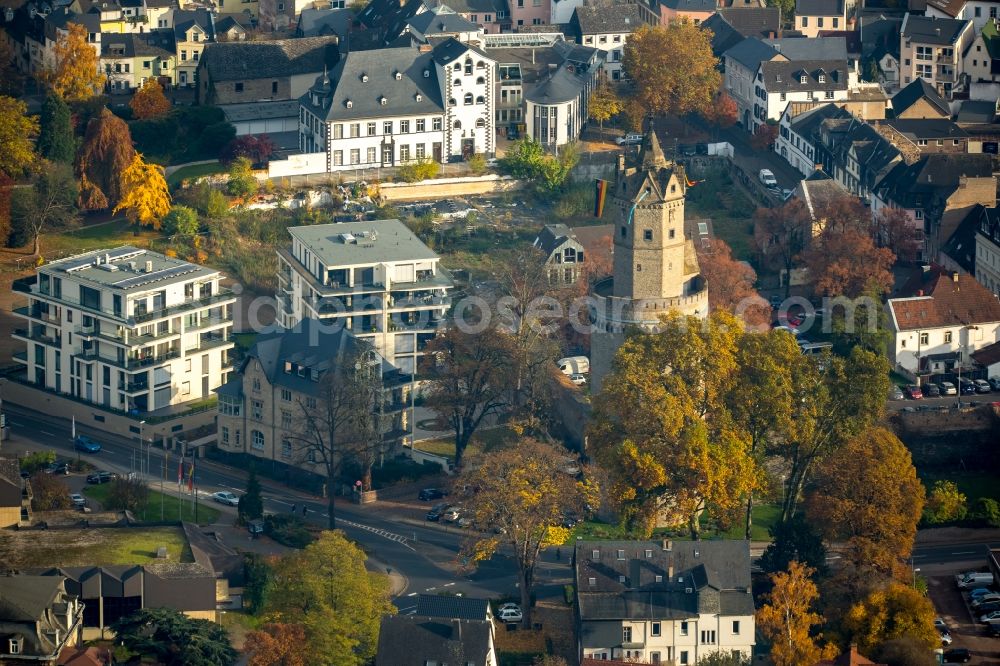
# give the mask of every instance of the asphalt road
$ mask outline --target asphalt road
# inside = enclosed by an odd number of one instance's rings
[[[493,597],[515,593],[516,567],[509,557],[498,555],[467,575],[460,571],[459,552],[468,532],[401,522],[370,507],[362,507],[340,500],[335,507],[337,527],[362,546],[370,556],[407,579],[399,604],[404,609],[407,599],[421,592],[433,593],[446,589],[473,596]],[[145,477],[154,489],[159,489],[165,464],[164,493],[189,495],[185,487],[177,484],[177,456],[171,453],[166,458],[162,449],[148,446],[142,452],[137,438],[132,441],[77,424],[77,434],[89,435],[102,444],[102,451],[95,454],[77,453],[72,447],[70,422],[5,402],[3,406],[12,437],[3,444],[6,449],[16,446],[30,450],[54,450],[62,458],[81,457],[97,467],[122,474],[135,471]],[[247,472],[199,458],[195,466],[195,488],[201,500],[224,512],[220,520],[235,519],[235,508],[214,503],[210,497],[213,492],[224,490],[240,493],[245,491]],[[326,527],[328,520],[326,500],[299,492],[260,477],[266,513],[288,512],[294,504],[299,512],[306,506],[308,522]]]
[[[994,542],[971,542],[969,543],[959,543],[919,547],[915,548],[913,552],[913,559],[915,567],[924,564],[945,564],[959,562],[980,561],[979,567],[985,565],[989,548],[1000,548],[1000,543]]]

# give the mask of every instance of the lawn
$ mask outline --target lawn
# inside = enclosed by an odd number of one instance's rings
[[[162,494],[157,491],[151,489],[146,509],[137,511],[136,518],[142,520],[161,521],[161,497],[162,499],[162,520],[169,521],[176,521],[181,520],[206,525],[214,523],[218,520],[220,513],[217,509],[207,505],[203,498],[199,498],[197,513],[197,520],[195,520],[195,510],[192,504],[190,496],[185,495],[182,502],[174,495],[167,493]],[[110,492],[111,484],[98,485],[86,487],[83,492],[87,497],[103,504]]]
[[[465,456],[469,457],[501,447],[512,442],[516,436],[509,428],[503,426],[475,432],[465,452]],[[415,441],[414,448],[445,457],[450,460],[454,460],[455,446],[453,436],[430,440]]]
[[[157,560],[157,548],[167,547],[169,562],[194,562],[193,558],[181,527],[136,527],[102,528],[94,527],[84,529],[62,529],[14,531],[0,530],[0,559],[7,568],[131,564],[141,564]]]
[[[729,175],[722,170],[714,170],[698,176],[702,181],[687,190],[686,209],[686,219],[706,218],[712,221],[714,235],[723,240],[731,247],[734,257],[740,260],[749,261],[755,256],[752,215],[757,206],[749,201],[733,183]]]
[[[194,165],[183,167],[173,172],[167,178],[168,186],[173,189],[179,186],[183,180],[197,178],[208,175],[226,172],[225,166],[218,162],[211,163]]]
[[[73,254],[96,249],[111,248],[126,244],[136,245],[138,247],[149,247],[151,243],[162,238],[162,234],[151,229],[139,228],[124,218],[118,218],[111,221],[82,226],[77,229],[49,235],[43,235],[41,241],[42,255],[50,260]]]

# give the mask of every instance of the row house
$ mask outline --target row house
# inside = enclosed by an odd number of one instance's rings
[[[100,66],[106,78],[106,87],[108,91],[125,92],[141,87],[146,80],[152,78],[173,84],[175,80],[176,62],[173,31],[168,30],[156,30],[144,33],[102,34]]]
[[[847,28],[847,20],[845,0],[796,0],[795,7],[794,28],[805,37],[810,38],[819,36],[821,31],[839,31]]]
[[[714,653],[737,654],[748,660],[755,644],[754,603],[751,590],[749,542],[728,540],[683,542],[664,541],[576,541],[573,557],[577,616],[578,655],[581,660],[615,660],[640,663],[693,664]]]
[[[969,96],[971,100],[994,101],[1000,97],[1000,19],[990,18],[976,35],[972,43],[963,53],[963,68],[968,80]]]
[[[754,107],[755,117],[760,124],[779,120],[788,103],[822,101],[833,102],[847,99],[850,75],[845,61],[827,60],[773,61],[762,62],[755,81],[754,92],[755,100]]]
[[[316,319],[331,326],[336,325],[349,331],[357,338],[369,342],[381,356],[407,374],[413,374],[428,342],[433,338],[450,304],[448,292],[452,287],[451,275],[440,266],[440,258],[397,219],[289,228],[292,249],[279,251],[279,322],[288,329],[305,319]]]
[[[756,81],[762,62],[785,61],[788,59],[767,43],[756,37],[748,37],[724,52],[723,57],[725,76],[725,88],[737,105],[739,121],[747,132],[754,133],[761,122],[759,110],[761,105],[756,91],[758,87]]]
[[[876,127],[881,131],[885,137],[902,150],[901,143],[914,147],[920,153],[962,153],[969,152],[969,134],[957,124],[949,119],[891,119],[877,123]]]
[[[803,112],[795,114],[796,105],[789,104],[785,109],[779,121],[779,132],[773,149],[805,178],[824,167],[817,161],[819,153],[817,146],[820,125],[825,120],[832,118],[849,119],[851,115],[839,106],[829,103],[810,108]]]
[[[665,26],[675,23],[686,21],[696,25],[700,25],[711,17],[717,10],[717,0],[660,0],[658,8],[659,12],[659,25]]]
[[[829,117],[820,123],[816,146],[819,163],[823,164],[823,170],[832,177],[846,190],[866,202],[870,201],[872,189],[902,157],[899,149],[877,132],[873,126],[855,117]]]
[[[922,78],[917,78],[908,84],[891,97],[891,104],[894,118],[901,119],[951,119],[951,113],[949,105],[932,85]]]
[[[927,0],[924,12],[926,16],[939,18],[954,19],[973,22],[976,31],[980,31],[989,20],[998,18],[1000,7],[994,0]]]
[[[196,74],[202,54],[208,44],[215,41],[215,31],[214,16],[209,10],[202,8],[191,10],[174,10],[172,18],[176,52],[176,65],[175,84],[181,86],[195,87],[196,83]]]
[[[472,157],[476,152],[491,155],[495,152],[494,109],[496,63],[479,48],[450,39],[432,48],[399,48],[347,53],[329,76],[321,75],[300,102],[300,149],[304,152],[327,152],[327,171],[392,166],[426,158],[439,162]]]
[[[358,15],[358,19],[363,29],[373,33],[372,41],[379,46],[387,46],[395,44],[404,33],[408,22],[414,17],[441,4],[432,0],[371,0]],[[446,4],[452,10],[471,22],[480,26],[485,33],[493,34],[500,33],[502,25],[508,31],[511,27],[511,17],[506,0],[449,0]],[[551,0],[537,0],[541,7],[542,2],[547,3]],[[545,24],[549,21],[539,19],[538,24]],[[532,5],[536,0],[526,0]],[[525,0],[514,0],[524,4]]]
[[[630,3],[616,5],[612,8],[604,6],[581,6],[574,11],[569,31],[579,44],[601,50],[604,55],[603,69],[608,78],[617,81],[625,76],[622,67],[624,48],[630,34],[643,24],[639,5]]]
[[[776,7],[737,7],[733,8],[718,8],[715,13],[700,25],[711,31],[711,41],[713,54],[721,60],[725,51],[749,37],[756,37],[760,39],[777,37],[781,31],[780,9]]]
[[[12,310],[14,315],[24,320],[23,328],[15,329],[12,336],[26,347],[12,357],[23,366],[27,382],[42,389],[102,407],[140,415],[164,412],[188,402],[209,399],[213,390],[224,382],[231,365],[233,307],[237,297],[221,285],[223,277],[218,271],[146,250],[125,246],[110,250],[95,251],[44,264],[34,276],[14,282],[13,290],[27,296],[27,305]]]
[[[313,319],[304,319],[289,329],[278,329],[261,335],[242,360],[231,380],[218,389],[217,442],[220,451],[246,457],[258,463],[266,460],[271,467],[302,470],[314,476],[318,486],[326,481],[328,453],[303,444],[304,439],[318,436],[305,430],[304,424],[329,410],[343,410],[358,403],[335,387],[342,382],[356,381],[371,387],[364,410],[374,416],[371,423],[375,444],[367,453],[376,461],[397,455],[412,432],[410,414],[412,377],[401,372],[374,350],[370,340],[361,340],[345,327]],[[354,463],[341,445],[326,441],[323,446],[327,452],[335,450],[342,459],[330,460],[339,470],[344,463]],[[338,437],[345,437],[346,419],[339,415]]]
[[[963,86],[963,54],[976,36],[972,21],[921,16],[907,13],[902,23],[900,37],[900,85],[906,85],[918,78],[924,79],[946,99],[951,99],[955,91]]]

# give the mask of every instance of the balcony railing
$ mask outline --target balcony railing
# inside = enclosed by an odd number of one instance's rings
[[[155,319],[164,318],[193,309],[201,308],[218,303],[235,299],[235,295],[230,289],[221,289],[217,294],[187,301],[181,304],[134,315],[134,322],[143,322]]]
[[[27,363],[27,351],[22,351],[20,352],[16,352],[12,355],[12,359],[17,362]]]
[[[41,343],[54,346],[61,345],[61,340],[54,337],[45,335],[37,332],[18,328],[20,329],[14,329],[13,334],[14,336]]]

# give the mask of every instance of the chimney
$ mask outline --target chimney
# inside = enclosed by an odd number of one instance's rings
[[[151,273],[153,269],[153,263],[150,259],[145,262],[145,272],[147,273]]]
[[[959,282],[959,274],[957,271],[953,271],[952,274],[952,280],[955,284]]]
[[[917,291],[917,295],[918,297],[922,297],[925,295],[924,290],[921,289]]]
[[[674,568],[673,563],[671,558],[671,561],[667,569],[667,574],[668,582],[672,580],[674,576]]]
[[[106,264],[110,264],[111,260],[110,256],[111,255],[106,253],[104,256],[104,263]]]

